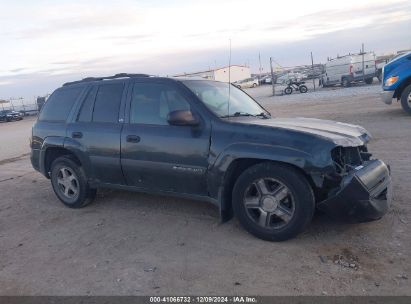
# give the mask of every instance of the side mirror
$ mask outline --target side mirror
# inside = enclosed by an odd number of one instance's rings
[[[200,123],[199,122],[193,115],[191,111],[183,110],[176,110],[178,111],[173,111],[168,114],[167,120],[170,125],[181,126],[196,126]]]

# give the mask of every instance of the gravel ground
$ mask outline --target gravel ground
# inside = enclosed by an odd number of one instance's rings
[[[334,221],[323,215],[317,214],[306,232],[291,241],[279,243],[261,241],[246,233],[235,220],[219,225],[217,210],[209,204],[188,200],[117,191],[100,190],[95,203],[82,210],[67,209],[56,199],[48,180],[32,170],[27,156],[0,162],[0,295],[132,295],[181,294],[311,295],[411,295],[410,228],[411,132],[411,117],[406,115],[397,104],[388,107],[378,100],[378,86],[368,86],[270,98],[266,87],[248,90],[276,116],[301,116],[331,119],[362,125],[371,131],[374,138],[369,149],[392,166],[395,199],[387,215],[378,221],[361,224],[347,224]],[[8,125],[0,123],[0,135],[2,140],[11,126],[21,131],[14,133],[25,137],[31,124],[24,121]],[[25,152],[27,148],[17,146],[15,157]],[[11,158],[7,153],[0,157]],[[27,147],[26,139],[20,141]]]

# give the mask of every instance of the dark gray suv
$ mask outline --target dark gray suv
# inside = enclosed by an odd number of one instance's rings
[[[332,215],[356,221],[378,220],[387,210],[390,199],[391,180],[389,168],[380,160],[373,159],[366,146],[370,138],[366,130],[359,126],[323,120],[299,118],[287,119],[275,118],[243,91],[226,83],[205,80],[153,77],[142,74],[118,74],[110,77],[90,78],[65,84],[54,92],[46,102],[32,130],[31,159],[34,168],[50,179],[56,196],[67,206],[73,208],[84,207],[94,199],[98,187],[106,187],[179,196],[208,201],[219,207],[222,221],[229,220],[234,213],[246,229],[259,238],[276,241],[288,239],[302,231],[311,220],[316,208],[321,209]]]

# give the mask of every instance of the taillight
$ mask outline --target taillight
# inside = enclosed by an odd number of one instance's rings
[[[353,65],[350,65],[349,71],[351,75],[353,72]]]

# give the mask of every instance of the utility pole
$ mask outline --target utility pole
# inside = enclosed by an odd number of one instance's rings
[[[314,71],[313,56],[312,51],[309,53],[311,53],[311,57],[312,71],[312,75],[313,79],[312,77],[313,82],[314,92],[316,88],[315,83]]]
[[[231,88],[231,57],[232,53],[231,38],[229,40],[229,62],[228,79],[228,97],[227,108],[227,112],[228,120],[230,117],[230,110]]]
[[[275,95],[275,80],[273,68],[272,63],[272,57],[270,57],[270,66],[271,72],[272,88],[272,93],[274,97]]]
[[[259,74],[261,80],[262,69],[261,60],[260,51],[259,54]]]
[[[363,83],[365,80],[365,72],[364,68],[365,70],[364,63],[364,43],[362,43],[362,52],[361,50],[362,56],[362,69]]]

